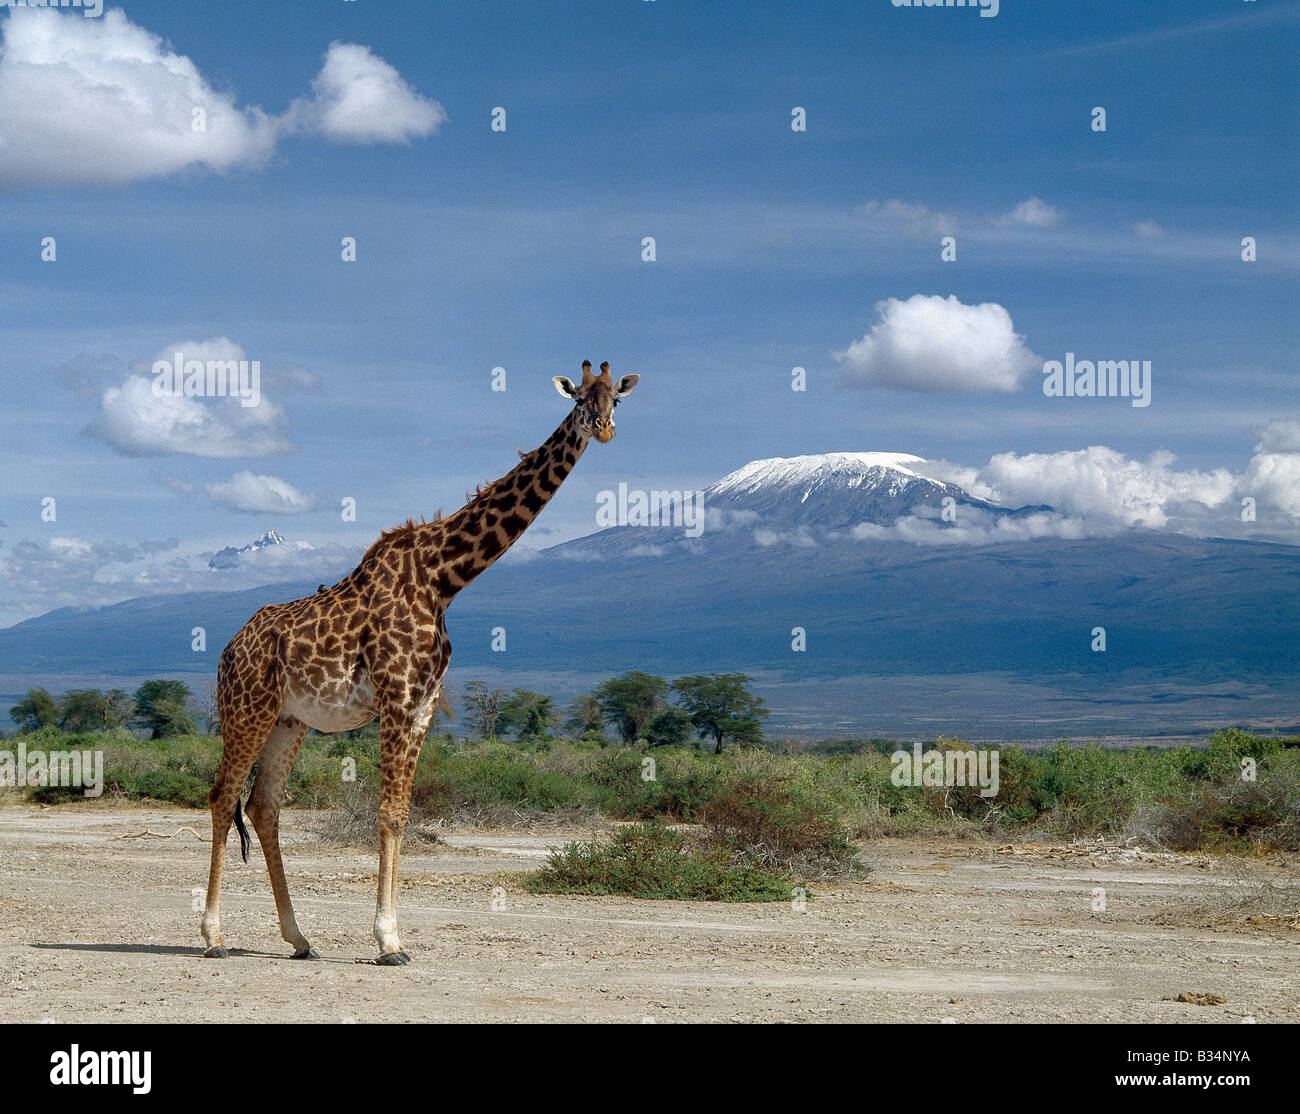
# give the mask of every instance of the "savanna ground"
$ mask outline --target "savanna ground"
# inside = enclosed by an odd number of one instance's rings
[[[400,871],[399,922],[412,965],[374,967],[373,759],[367,739],[310,739],[291,782],[282,823],[287,870],[299,920],[322,959],[289,960],[256,839],[246,866],[231,836],[221,914],[229,961],[202,960],[198,926],[207,871],[209,819],[199,805],[219,753],[219,740],[94,737],[105,753],[106,796],[88,802],[54,790],[6,791],[0,804],[0,1021],[125,1021],[1106,1022],[1300,1022],[1300,748],[1231,731],[1202,748],[1118,753],[1064,746],[1038,755],[1003,749],[1001,792],[990,802],[975,791],[895,787],[879,751],[797,756],[655,750],[656,779],[643,779],[644,753],[552,741],[535,747],[426,745]],[[539,892],[534,871],[556,861],[548,849],[594,838],[590,857],[568,857],[570,888],[616,882],[616,863],[596,851],[626,842],[669,892],[703,866],[748,871],[741,894],[810,889],[808,901],[659,901],[613,893]],[[703,841],[680,860],[662,832]],[[339,787],[340,759],[355,760],[356,783]],[[1256,780],[1240,778],[1243,757],[1257,763]]]
[[[195,900],[205,883],[208,845],[182,827],[209,834],[203,814],[179,808],[12,806],[0,811],[0,1017],[7,1021],[608,1021],[1183,1022],[1300,1022],[1300,921],[1256,912],[1297,876],[1294,854],[1247,860],[1200,854],[1137,853],[1092,844],[1053,846],[906,838],[872,842],[865,851],[868,880],[821,882],[801,913],[789,903],[729,904],[526,894],[514,879],[540,864],[548,846],[592,832],[494,830],[448,835],[440,842],[412,841],[401,863],[400,920],[412,964],[401,969],[370,966],[375,860],[370,850],[321,848],[314,813],[286,811],[284,840],[297,915],[323,959],[307,963],[289,960],[256,846],[246,867],[232,845],[223,900],[223,930],[234,955],[225,962],[202,960]],[[1209,1006],[1171,1000],[1184,993],[1217,995],[1227,1001]],[[1105,890],[1105,911],[1094,911],[1098,888]]]

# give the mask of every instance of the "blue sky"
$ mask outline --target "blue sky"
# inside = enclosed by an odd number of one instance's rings
[[[699,488],[754,458],[852,449],[918,453],[946,474],[1011,502],[1066,502],[1065,510],[1126,526],[1300,540],[1300,407],[1295,400],[1299,5],[1265,0],[1003,4],[993,19],[968,9],[895,9],[888,0],[796,4],[613,0],[579,3],[138,3],[88,20],[79,12],[0,11],[0,262],[1,624],[67,604],[344,571],[383,526],[458,504],[548,435],[566,411],[549,380],[591,358],[643,376],[610,446],[593,446],[525,542],[538,547],[595,530],[596,491],[614,487]],[[213,457],[196,444],[127,451],[103,430],[104,399],[177,341],[225,338],[263,365],[279,452]],[[1072,351],[1082,358],[1151,360],[1153,401],[1044,398],[1039,367]],[[271,529],[314,548],[285,556],[283,567],[212,572],[203,555]],[[208,148],[177,131],[178,88],[228,109]],[[234,509],[232,477],[272,477],[297,513]],[[347,89],[378,81],[375,135]],[[917,358],[904,353],[908,306],[928,340]],[[1236,508],[1245,495],[1259,499],[1259,521],[1243,528]],[[957,261],[940,261],[940,235],[956,237]],[[341,237],[357,238],[357,262],[340,261]],[[20,50],[17,23],[46,20]],[[790,391],[792,367],[807,368],[808,390]],[[1242,262],[1242,237],[1258,239],[1258,261]],[[340,521],[342,497],[357,500],[357,522]],[[508,390],[490,390],[493,367],[506,368]],[[999,360],[1015,385],[998,387],[990,367]],[[40,260],[45,236],[57,240],[57,262]],[[41,521],[43,498],[57,499],[57,521]],[[493,107],[506,108],[506,132],[490,129]],[[793,107],[806,109],[807,131],[791,130]],[[1106,108],[1106,132],[1092,130],[1093,106]],[[641,260],[644,236],[656,238],[656,261]]]

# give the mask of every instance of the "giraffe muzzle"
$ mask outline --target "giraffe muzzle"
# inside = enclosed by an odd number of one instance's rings
[[[611,421],[605,421],[603,422],[598,420],[595,424],[595,439],[602,444],[607,443],[613,439],[615,435],[615,424]]]

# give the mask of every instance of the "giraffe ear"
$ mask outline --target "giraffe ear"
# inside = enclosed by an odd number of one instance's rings
[[[616,389],[616,397],[620,399],[631,393],[638,383],[640,378],[638,374],[630,374],[622,377],[618,382]]]
[[[572,399],[576,398],[577,389],[569,378],[561,376],[553,377],[553,382],[558,393],[567,398]]]

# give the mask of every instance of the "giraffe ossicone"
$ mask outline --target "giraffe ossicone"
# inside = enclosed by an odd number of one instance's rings
[[[607,362],[595,376],[586,360],[580,385],[557,375],[555,389],[575,405],[549,438],[501,478],[483,487],[456,513],[385,530],[347,577],[307,598],[261,608],[226,646],[219,661],[216,697],[224,751],[209,798],[213,836],[208,890],[200,929],[209,958],[227,957],[220,929],[219,901],[226,842],[232,822],[238,829],[244,861],[248,852],[247,813],[263,850],[283,936],[297,958],[317,957],[293,913],[279,843],[279,812],[290,772],[308,729],[331,732],[355,729],[378,717],[380,723],[379,866],[374,934],[380,946],[379,965],[400,965],[410,961],[397,933],[395,894],[401,843],[419,750],[437,705],[451,653],[443,616],[454,596],[507,551],[549,502],[592,439],[605,444],[615,436],[614,408],[640,381],[635,373],[613,380]],[[255,761],[258,772],[245,811],[239,799]]]

